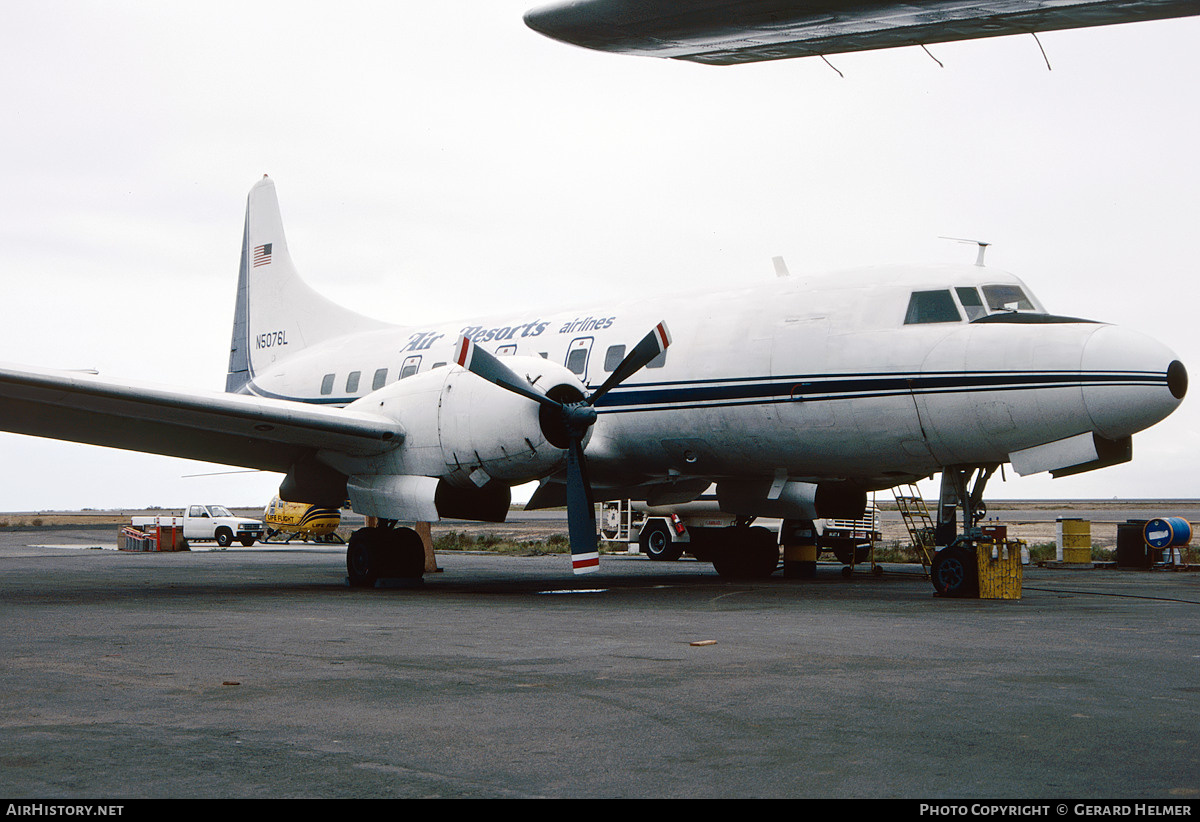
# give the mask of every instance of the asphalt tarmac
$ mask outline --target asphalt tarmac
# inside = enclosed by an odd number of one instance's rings
[[[0,796],[8,798],[104,798],[627,797],[631,798],[864,797],[934,800],[1015,799],[1159,799],[1195,806],[1200,794],[1200,572],[1026,569],[1022,599],[1011,601],[937,599],[917,566],[888,566],[885,575],[843,578],[838,565],[822,563],[815,580],[723,581],[706,564],[605,556],[600,573],[574,578],[566,558],[445,554],[421,587],[347,588],[341,546],[141,554],[112,551],[112,528],[0,531]]]

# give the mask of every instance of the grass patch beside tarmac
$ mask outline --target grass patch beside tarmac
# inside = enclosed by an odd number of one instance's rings
[[[569,541],[566,535],[558,534],[552,535],[545,539],[535,539],[521,540],[509,539],[493,534],[472,535],[457,531],[451,531],[434,536],[434,552],[449,551],[478,551],[517,556],[539,556],[569,553]]]

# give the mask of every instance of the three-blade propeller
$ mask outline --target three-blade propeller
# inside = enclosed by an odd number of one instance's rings
[[[495,356],[477,346],[464,335],[455,344],[455,360],[457,364],[492,383],[538,403],[548,412],[550,424],[565,435],[567,455],[567,511],[573,570],[577,575],[598,570],[599,556],[595,512],[582,441],[597,417],[595,404],[612,389],[663,353],[671,343],[665,323],[660,323],[639,342],[595,391],[577,402],[560,401],[538,391]]]

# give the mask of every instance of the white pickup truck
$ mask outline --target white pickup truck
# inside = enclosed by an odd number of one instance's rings
[[[161,517],[145,516],[132,518],[132,525],[143,530],[156,527],[182,527],[184,538],[190,541],[215,541],[220,547],[228,547],[235,539],[247,548],[263,537],[264,527],[261,521],[235,516],[225,507],[218,505],[190,505],[182,517]]]

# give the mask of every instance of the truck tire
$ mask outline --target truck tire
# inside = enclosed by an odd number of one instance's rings
[[[652,560],[659,561],[677,561],[683,553],[683,544],[674,542],[670,529],[664,523],[655,521],[647,524],[642,530],[639,536],[639,547],[642,553]]]
[[[216,529],[214,536],[214,538],[218,545],[223,548],[227,547],[233,543],[233,532],[228,528],[223,526]]]
[[[254,537],[243,537],[238,540],[245,547],[252,547],[256,541]]]

